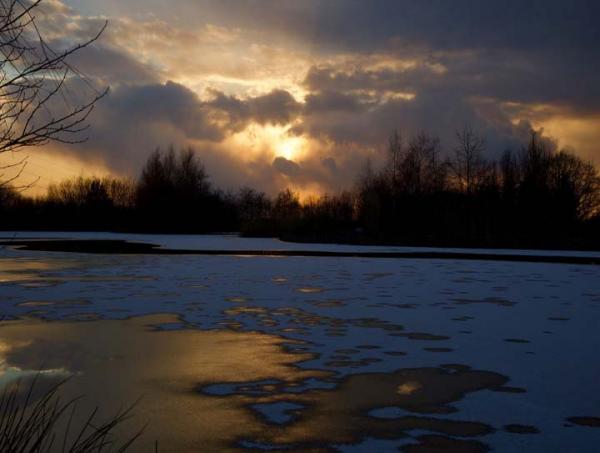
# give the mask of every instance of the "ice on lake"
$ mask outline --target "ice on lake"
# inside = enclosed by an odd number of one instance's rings
[[[110,413],[139,399],[130,429],[149,424],[136,448],[148,452],[157,440],[161,451],[388,451],[444,448],[471,451],[596,451],[600,440],[600,395],[597,390],[600,379],[600,270],[599,266],[454,260],[221,256],[95,255],[20,251],[7,247],[0,252],[0,310],[5,319],[0,325],[0,385],[45,370],[42,379],[51,382],[72,376],[62,390],[68,396],[85,395],[82,404]],[[337,246],[296,245],[268,240],[248,240],[235,237],[121,236],[117,238],[148,242],[168,248],[202,248],[246,250],[293,247],[327,250]],[[76,238],[116,238],[108,234],[77,234]]]

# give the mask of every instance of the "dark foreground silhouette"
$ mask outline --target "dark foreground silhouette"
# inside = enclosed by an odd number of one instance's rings
[[[600,179],[594,166],[567,152],[553,150],[552,145],[532,134],[531,141],[518,152],[506,151],[498,161],[483,159],[483,140],[467,128],[458,134],[453,157],[442,158],[439,140],[422,132],[406,144],[397,134],[391,136],[387,163],[381,170],[373,170],[367,162],[352,191],[312,198],[301,203],[297,194],[287,189],[273,198],[247,187],[231,194],[211,187],[205,169],[192,150],[177,153],[172,149],[165,153],[157,151],[149,158],[138,180],[81,178],[51,186],[46,197],[39,199],[26,198],[10,188],[0,188],[0,228],[7,230],[121,231],[125,232],[180,233],[239,232],[246,236],[275,237],[297,242],[329,242],[367,244],[501,248],[600,249]]]
[[[79,423],[75,423],[78,399],[63,401],[58,393],[66,380],[52,383],[39,372],[27,386],[19,380],[8,383],[0,393],[0,452],[47,453],[54,451],[65,453],[83,453],[104,451],[108,452],[123,453],[129,450],[142,433],[141,430],[125,440],[119,439],[115,434],[119,427],[132,416],[133,405],[105,421],[99,420],[97,408],[90,414],[84,414]]]

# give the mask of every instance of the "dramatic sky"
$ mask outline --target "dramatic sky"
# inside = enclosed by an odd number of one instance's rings
[[[110,25],[100,41],[72,62],[100,86],[110,85],[110,95],[101,102],[91,118],[93,126],[88,143],[68,148],[53,146],[33,152],[26,176],[41,175],[38,190],[54,180],[71,176],[109,173],[135,176],[151,151],[159,146],[194,146],[216,184],[228,188],[251,185],[271,193],[288,185],[303,193],[349,188],[364,159],[380,160],[390,131],[400,129],[407,137],[423,129],[440,137],[445,150],[452,152],[454,132],[468,123],[485,136],[490,157],[523,142],[532,127],[555,139],[560,147],[571,147],[584,158],[600,163],[600,85],[598,77],[600,70],[600,2],[594,0],[74,0],[44,0],[42,21],[48,37],[58,45],[92,35],[107,18]]]

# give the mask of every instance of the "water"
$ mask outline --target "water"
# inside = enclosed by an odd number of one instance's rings
[[[5,320],[0,325],[0,385],[44,371],[40,381],[50,384],[71,376],[61,390],[65,398],[82,395],[81,411],[98,406],[106,416],[136,401],[135,415],[122,429],[124,436],[147,424],[135,450],[150,451],[158,440],[159,451],[398,451],[415,451],[434,446],[478,451],[490,447],[498,451],[595,451],[600,440],[600,429],[572,422],[571,417],[600,417],[600,363],[597,352],[600,348],[600,268],[593,266],[474,261],[230,256],[127,256],[24,252],[5,248],[0,255],[0,308]],[[130,238],[163,245],[178,240],[181,247],[208,243],[218,248],[257,249],[258,243],[230,237],[135,237]],[[275,244],[264,240],[263,248]]]

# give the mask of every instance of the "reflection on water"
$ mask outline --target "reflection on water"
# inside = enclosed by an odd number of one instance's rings
[[[57,377],[72,376],[63,389],[65,399],[86,394],[83,404],[91,408],[100,404],[105,415],[116,412],[138,397],[142,397],[135,410],[138,415],[133,431],[148,421],[148,428],[138,447],[143,452],[157,439],[162,451],[193,451],[201,448],[208,451],[242,448],[247,442],[276,447],[292,447],[303,450],[321,445],[354,443],[368,437],[403,438],[411,430],[427,430],[441,435],[466,437],[486,435],[492,428],[482,423],[447,420],[442,416],[453,411],[451,404],[469,393],[502,386],[508,379],[495,373],[454,366],[402,370],[392,373],[365,374],[337,380],[329,372],[301,369],[298,364],[311,358],[310,354],[287,351],[282,339],[271,335],[222,331],[172,330],[170,326],[180,324],[179,317],[168,315],[156,315],[127,320],[68,323],[33,320],[7,321],[0,324],[0,383],[4,385],[13,380],[34,375],[38,369],[44,370],[39,381],[55,383]],[[371,410],[390,406],[396,407],[406,412],[392,420],[369,416]]]
[[[0,259],[0,309],[5,321],[0,323],[0,386],[19,378],[30,379],[41,366],[43,383],[49,384],[72,376],[64,391],[67,396],[87,395],[83,402],[89,408],[99,404],[108,417],[142,396],[130,430],[150,422],[138,450],[145,451],[158,439],[161,451],[398,451],[483,451],[488,445],[498,450],[547,451],[548,447],[580,451],[600,440],[597,388],[600,309],[600,272],[597,267],[474,262],[345,259],[134,256],[96,256],[6,251]]]
[[[10,258],[0,257],[0,285],[13,284],[31,288],[41,288],[54,286],[69,282],[113,282],[137,280],[153,280],[153,277],[142,275],[133,275],[113,274],[95,275],[88,272],[90,264],[102,264],[102,259],[93,260],[88,259],[58,258],[46,258],[42,260],[21,258]],[[69,271],[68,274],[60,271]]]
[[[280,447],[292,445],[303,449],[326,444],[353,444],[368,438],[399,439],[409,437],[409,433],[416,430],[433,432],[443,436],[476,437],[488,434],[493,430],[491,426],[474,421],[458,421],[444,418],[445,414],[455,411],[451,404],[462,399],[465,395],[486,389],[493,389],[504,384],[508,379],[496,373],[471,370],[467,367],[447,367],[400,370],[392,373],[378,373],[354,375],[342,380],[332,389],[310,390],[300,393],[284,392],[276,388],[270,393],[249,396],[245,396],[245,400],[255,405],[281,403],[296,404],[293,422],[283,423],[277,429],[265,430],[251,441],[266,446]],[[399,408],[401,413],[397,417],[385,418],[372,416],[370,411],[390,407]]]
[[[178,323],[177,317],[164,315],[120,321],[104,321],[69,323],[32,320],[3,322],[0,327],[1,376],[3,381],[21,376],[34,374],[41,366],[45,371],[40,380],[52,377],[56,372],[73,376],[63,389],[66,398],[86,394],[83,404],[92,407],[100,405],[105,414],[111,414],[142,396],[136,409],[138,426],[149,422],[144,440],[139,447],[141,452],[157,439],[162,451],[194,451],[201,447],[209,451],[219,451],[234,443],[236,438],[258,436],[264,428],[240,396],[223,399],[203,395],[195,390],[214,382],[248,382],[272,379],[287,385],[298,384],[307,379],[326,376],[323,372],[302,370],[293,365],[310,357],[305,354],[285,352],[279,338],[262,334],[188,330],[156,330],[146,326]]]
[[[0,284],[16,282],[27,282],[32,283],[35,279],[40,277],[40,272],[45,271],[58,270],[68,268],[70,263],[63,260],[40,260],[26,259],[0,258]]]

